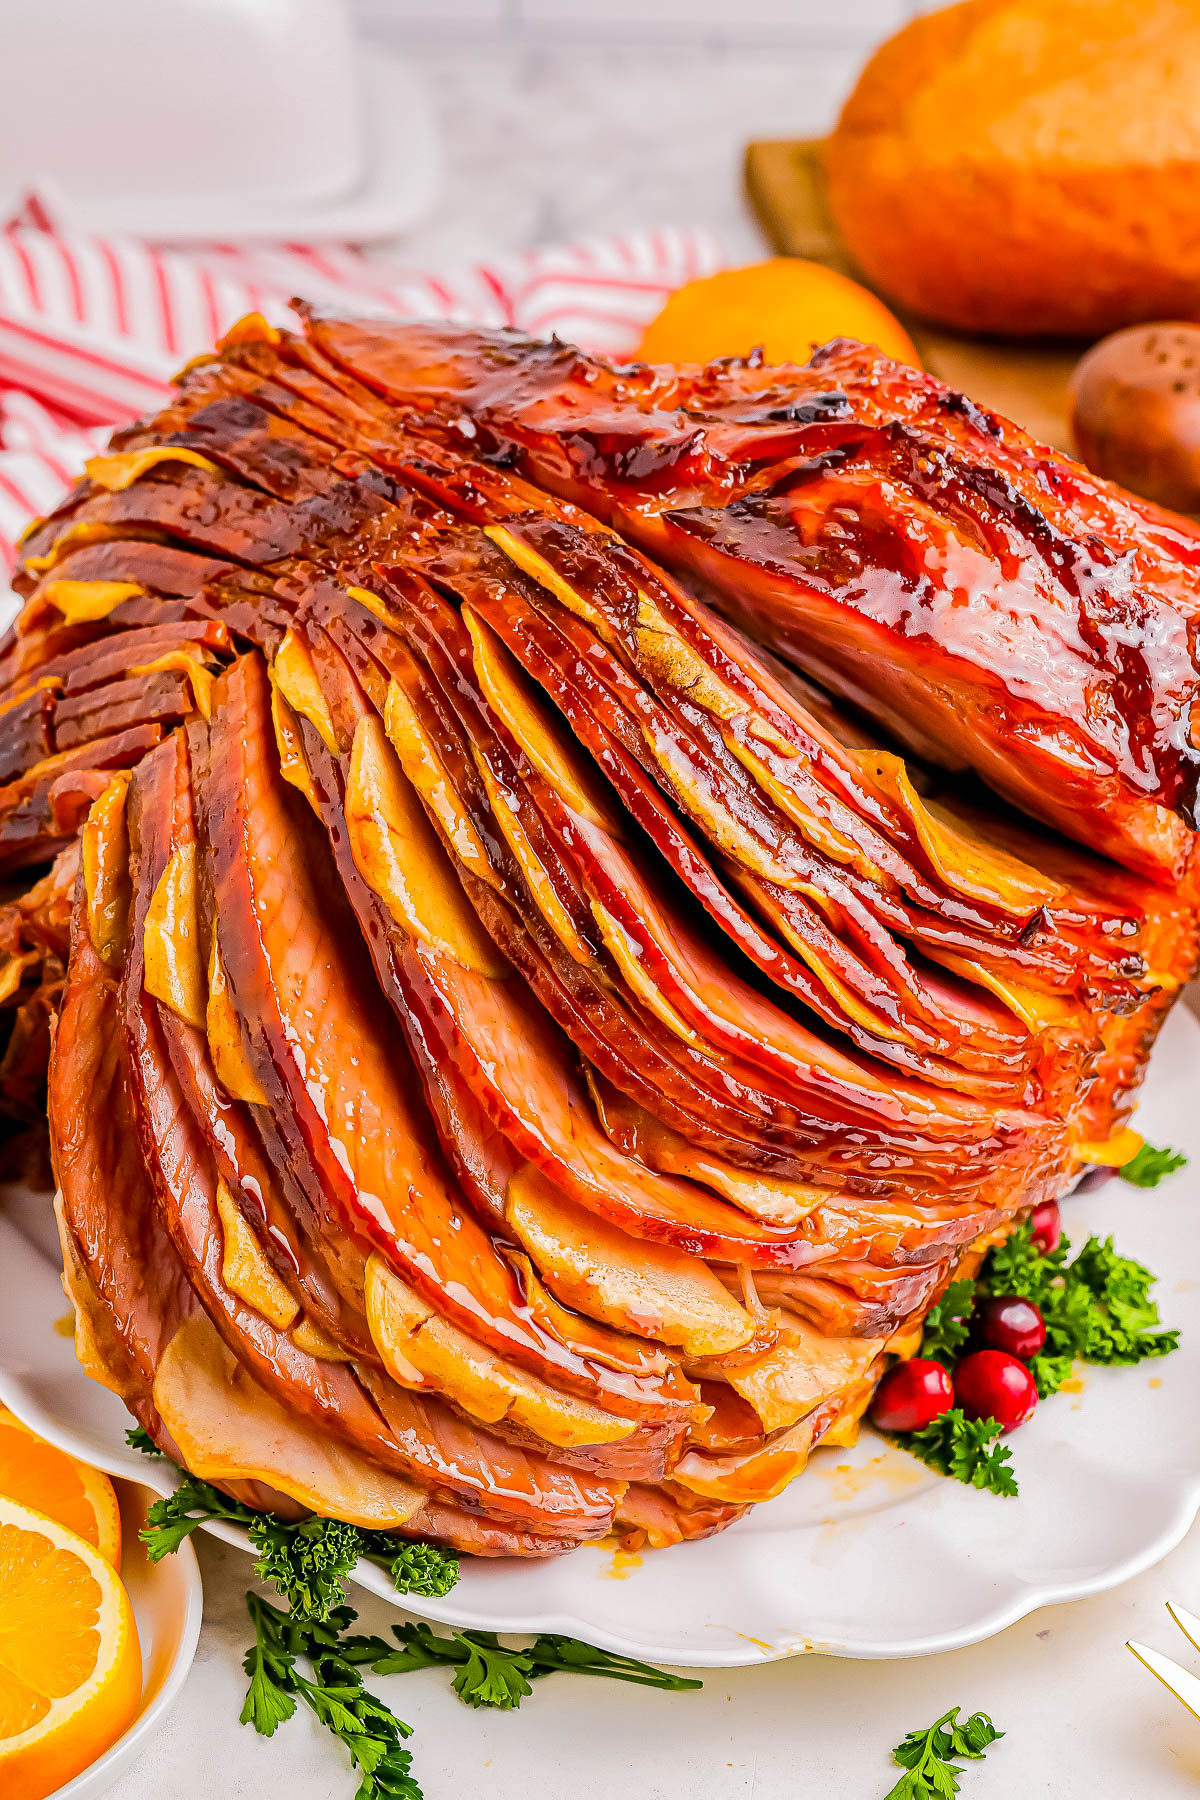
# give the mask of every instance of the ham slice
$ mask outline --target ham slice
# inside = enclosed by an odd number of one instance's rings
[[[729,360],[707,369],[621,368],[515,334],[305,317],[299,335],[249,321],[181,377],[158,414],[125,430],[22,545],[20,617],[0,645],[0,876],[34,871],[0,906],[0,1107],[36,1115],[46,1067],[64,1263],[80,1356],[174,1458],[247,1501],[293,1518],[314,1511],[485,1556],[552,1555],[604,1536],[664,1548],[721,1529],[798,1478],[820,1444],[849,1444],[888,1359],[913,1352],[934,1298],[1037,1202],[1059,1195],[1129,1117],[1151,1042],[1197,959],[1200,867],[1193,850],[1200,540],[927,379],[844,343],[800,369]]]

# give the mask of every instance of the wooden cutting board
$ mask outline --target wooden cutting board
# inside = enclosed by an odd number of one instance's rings
[[[1022,345],[964,336],[933,327],[900,313],[927,369],[956,388],[1010,418],[1042,440],[1069,451],[1071,447],[1066,394],[1073,368],[1086,345]],[[750,143],[746,154],[745,177],[749,198],[773,248],[779,252],[821,262],[863,281],[842,245],[827,205],[821,140],[779,140]]]

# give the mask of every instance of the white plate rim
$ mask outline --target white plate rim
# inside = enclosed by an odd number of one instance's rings
[[[108,1789],[126,1765],[165,1720],[179,1698],[195,1660],[203,1618],[204,1603],[202,1581],[197,1556],[190,1540],[180,1546],[174,1584],[183,1592],[182,1611],[176,1615],[173,1643],[166,1672],[147,1704],[142,1705],[126,1731],[85,1769],[54,1791],[49,1800],[93,1800]],[[117,1478],[126,1486],[146,1491],[147,1483],[121,1475]]]
[[[766,1645],[750,1639],[713,1649],[698,1645],[681,1655],[678,1644],[656,1650],[652,1643],[635,1642],[570,1609],[558,1611],[514,1609],[500,1624],[492,1611],[446,1597],[438,1599],[396,1592],[382,1569],[361,1561],[349,1577],[355,1584],[407,1614],[459,1629],[497,1630],[516,1635],[555,1633],[576,1637],[607,1650],[677,1667],[715,1668],[754,1666],[806,1653],[831,1654],[855,1660],[892,1660],[931,1656],[981,1642],[1042,1608],[1085,1598],[1124,1584],[1165,1558],[1182,1541],[1200,1513],[1199,1475],[1180,1494],[1172,1523],[1142,1548],[1089,1580],[1078,1578],[1058,1584],[1029,1584],[992,1612],[980,1615],[970,1628],[914,1636],[882,1646],[872,1639],[847,1637],[835,1643],[801,1639],[789,1645]],[[116,1478],[136,1482],[162,1496],[172,1493],[177,1485],[172,1464],[132,1451],[127,1455],[97,1453],[94,1444],[39,1410],[0,1370],[0,1401],[45,1439]],[[255,1554],[246,1529],[226,1521],[206,1521],[198,1528],[251,1557]],[[194,1635],[199,1636],[199,1592],[188,1603],[196,1612]],[[185,1539],[178,1554],[196,1559],[190,1541]],[[171,1675],[177,1688],[186,1677],[187,1667]],[[142,1729],[139,1719],[126,1736]],[[70,1786],[61,1795],[75,1797]]]

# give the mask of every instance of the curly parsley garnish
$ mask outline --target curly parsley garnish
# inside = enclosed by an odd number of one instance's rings
[[[151,1562],[172,1553],[196,1529],[209,1520],[224,1520],[245,1527],[257,1556],[254,1571],[287,1599],[294,1619],[325,1621],[345,1598],[345,1579],[361,1557],[388,1570],[398,1593],[441,1598],[458,1581],[458,1558],[451,1552],[380,1531],[367,1531],[338,1520],[312,1517],[291,1525],[239,1503],[208,1483],[185,1474],[174,1493],[153,1503],[141,1535]]]
[[[1178,1331],[1161,1329],[1157,1306],[1150,1297],[1155,1278],[1145,1266],[1116,1252],[1112,1239],[1090,1238],[1071,1261],[1065,1237],[1054,1251],[1044,1254],[1033,1240],[1031,1224],[1024,1223],[990,1251],[977,1280],[952,1281],[926,1317],[920,1355],[951,1367],[968,1340],[973,1309],[979,1292],[1022,1297],[1039,1307],[1046,1329],[1045,1344],[1028,1364],[1041,1400],[1059,1391],[1077,1361],[1098,1365],[1129,1365],[1168,1354],[1178,1346]],[[969,1420],[955,1407],[920,1430],[900,1435],[894,1440],[939,1473],[1005,1497],[1019,1492],[1008,1448],[997,1441],[1001,1430],[994,1420]]]
[[[393,1627],[394,1642],[349,1632],[357,1616],[345,1603],[345,1579],[361,1556],[387,1569],[400,1593],[443,1596],[458,1579],[458,1557],[434,1546],[316,1516],[290,1525],[244,1505],[186,1473],[174,1493],[154,1503],[141,1535],[153,1562],[176,1550],[193,1531],[210,1519],[226,1520],[244,1526],[257,1553],[255,1574],[273,1583],[290,1607],[286,1612],[251,1591],[245,1597],[256,1637],[242,1664],[251,1679],[240,1719],[269,1737],[304,1704],[345,1747],[361,1780],[354,1800],[423,1800],[404,1741],[412,1730],[363,1686],[362,1668],[389,1675],[435,1666],[453,1668],[452,1690],[467,1705],[513,1710],[531,1693],[533,1680],[556,1671],[599,1676],[672,1691],[695,1690],[703,1684],[562,1635],[542,1633],[525,1649],[505,1647],[494,1633],[467,1630],[439,1636],[426,1623],[408,1622]],[[155,1456],[160,1453],[140,1426],[126,1434],[131,1445]]]
[[[1072,1262],[1066,1261],[1070,1245],[1065,1239],[1052,1254],[1041,1256],[1031,1241],[1030,1227],[1025,1223],[990,1253],[980,1280],[991,1292],[1020,1295],[1038,1306],[1046,1326],[1046,1345],[1029,1363],[1041,1399],[1059,1390],[1076,1360],[1096,1365],[1129,1365],[1168,1354],[1178,1346],[1179,1332],[1160,1328],[1158,1308],[1149,1295],[1156,1278],[1144,1265],[1116,1253],[1112,1239],[1089,1238]]]
[[[994,1419],[968,1419],[961,1408],[955,1407],[942,1414],[925,1427],[905,1434],[896,1441],[940,1474],[1004,1497],[1014,1497],[1019,1490],[1012,1470],[1010,1449],[999,1442],[1000,1427]]]
[[[950,1368],[966,1342],[976,1293],[976,1282],[970,1279],[959,1279],[950,1283],[925,1317],[920,1355],[937,1361]]]
[[[151,1457],[162,1457],[163,1454],[145,1429],[138,1425],[127,1430],[125,1434],[126,1442],[129,1447]]]
[[[1027,1221],[1014,1229],[1009,1236],[989,1250],[977,1284],[992,1293],[1019,1296],[1040,1305],[1042,1298],[1048,1295],[1055,1280],[1062,1276],[1070,1248],[1070,1242],[1064,1236],[1054,1250],[1043,1253],[1033,1239],[1032,1226]]]

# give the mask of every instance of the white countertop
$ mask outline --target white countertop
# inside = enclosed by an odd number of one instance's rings
[[[816,1657],[707,1676],[703,1694],[660,1694],[606,1681],[550,1676],[516,1714],[469,1711],[454,1698],[443,1670],[368,1682],[414,1726],[414,1769],[428,1800],[459,1800],[464,1791],[502,1800],[569,1791],[572,1800],[674,1800],[682,1793],[723,1800],[880,1800],[901,1772],[889,1760],[890,1747],[952,1706],[986,1710],[1009,1735],[963,1778],[963,1799],[1193,1800],[1200,1791],[1200,1726],[1122,1647],[1134,1635],[1187,1662],[1187,1647],[1162,1608],[1168,1596],[1200,1611],[1200,1531],[1164,1563],[1113,1594],[1036,1614],[982,1646],[907,1664],[852,1663]],[[763,247],[741,199],[741,149],[751,136],[806,135],[830,123],[862,57],[862,47],[639,45],[502,43],[483,38],[471,48],[436,40],[420,45],[442,116],[448,174],[439,213],[397,248],[418,267],[634,226],[694,222],[714,228],[733,257],[753,258]],[[236,1723],[245,1684],[239,1661],[250,1635],[243,1603],[249,1559],[199,1534],[207,1612],[198,1657],[180,1703],[138,1766],[115,1789],[116,1800],[350,1800],[356,1786],[340,1749],[305,1715],[266,1742]],[[363,1598],[362,1628],[384,1632],[394,1613]]]
[[[963,1777],[963,1800],[1193,1800],[1200,1789],[1200,1726],[1123,1648],[1131,1635],[1187,1663],[1190,1652],[1163,1609],[1166,1597],[1200,1608],[1200,1531],[1156,1569],[1111,1594],[1035,1614],[986,1643],[946,1655],[900,1663],[850,1662],[810,1655],[754,1669],[707,1673],[703,1692],[672,1694],[564,1674],[546,1677],[515,1714],[468,1710],[454,1696],[442,1669],[367,1681],[415,1730],[409,1745],[426,1800],[460,1800],[464,1792],[501,1800],[568,1794],[575,1800],[679,1800],[881,1800],[900,1773],[888,1754],[910,1728],[927,1726],[953,1705],[988,1711],[1007,1736]],[[239,1659],[251,1636],[242,1598],[250,1571],[249,1558],[202,1535],[197,1539],[205,1584],[206,1621],[197,1658],[182,1699],[137,1767],[115,1790],[119,1800],[349,1800],[356,1789],[343,1753],[307,1716],[294,1718],[268,1742],[236,1722],[245,1687]],[[383,1633],[397,1615],[381,1602],[361,1597],[360,1628]]]

